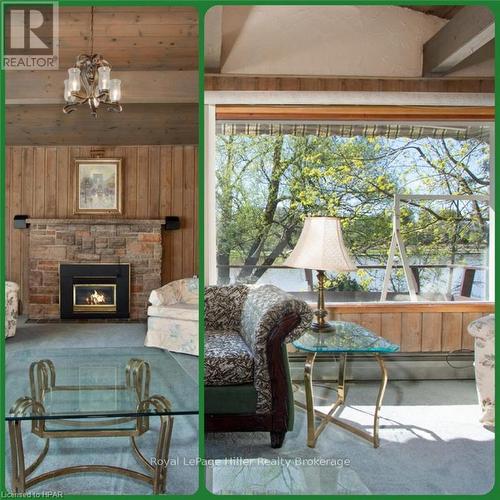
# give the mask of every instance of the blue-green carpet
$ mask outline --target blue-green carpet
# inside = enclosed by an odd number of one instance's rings
[[[83,347],[130,347],[132,355],[135,347],[143,346],[146,329],[145,324],[135,323],[25,323],[21,320],[17,329],[16,336],[6,340],[7,363],[16,357],[10,355],[27,350]],[[128,438],[114,438],[93,438],[51,439],[49,454],[35,474],[70,465],[89,464],[104,464],[130,468],[144,472],[132,454]],[[168,471],[167,494],[192,494],[198,490],[198,468],[194,464],[198,455],[198,416],[176,416],[174,425],[170,453],[171,462]],[[65,494],[151,494],[150,487],[146,484],[120,476],[106,474],[84,473],[49,480],[31,488],[28,492],[61,492]],[[28,466],[42,449],[45,442],[29,432],[29,423],[23,423],[26,460]],[[153,456],[157,436],[158,418],[151,418],[152,430],[137,439],[139,446],[146,457]],[[186,355],[174,354],[176,358],[187,372],[197,381],[198,358]],[[8,486],[10,489],[10,447],[7,439],[6,461],[6,473]]]

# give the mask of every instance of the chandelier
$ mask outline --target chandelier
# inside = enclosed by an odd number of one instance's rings
[[[111,65],[99,54],[94,54],[94,7],[91,7],[91,46],[90,55],[86,54],[79,55],[76,60],[75,66],[68,69],[68,78],[64,82],[64,97],[66,104],[63,109],[64,113],[71,113],[79,106],[88,102],[92,116],[97,117],[97,110],[100,105],[105,105],[108,111],[122,112],[122,107],[119,102],[121,98],[121,80],[111,78]]]

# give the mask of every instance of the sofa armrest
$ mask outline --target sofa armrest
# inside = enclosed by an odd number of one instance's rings
[[[296,314],[298,320],[297,324],[283,335],[282,341],[288,343],[301,337],[311,323],[313,314],[307,303],[272,285],[264,285],[250,289],[242,311],[241,326],[241,333],[247,343],[253,350],[257,343],[265,343],[268,335],[279,326],[285,317]]]
[[[191,304],[198,304],[199,298],[199,281],[197,277],[191,278],[186,278],[178,280],[179,286],[179,291],[180,301],[184,303]]]
[[[283,379],[285,370],[281,357],[284,344],[301,337],[312,321],[312,311],[306,303],[272,285],[264,285],[250,289],[243,308],[240,333],[251,350],[254,356],[254,383],[257,393],[257,413],[270,413],[275,410],[279,400],[274,393],[280,383],[287,384]]]
[[[5,337],[11,337],[15,335],[16,331],[17,318],[18,316],[19,300],[18,296],[19,286],[17,283],[6,281],[5,284]]]
[[[172,282],[165,285],[158,289],[152,291],[149,297],[149,301],[153,306],[157,306],[168,305],[174,304],[180,301],[180,297],[178,292],[178,288],[175,286],[175,282]]]
[[[198,304],[198,278],[183,278],[169,283],[158,289],[152,291],[149,298],[149,302],[154,306],[166,306],[181,302],[184,302],[190,304]]]
[[[490,314],[473,321],[469,324],[467,328],[470,335],[476,338],[482,339],[484,341],[491,339],[494,339],[495,325],[495,314]]]
[[[290,332],[295,330],[300,324],[301,318],[296,312],[285,316],[278,326],[273,329],[267,339],[266,349],[269,377],[271,388],[271,408],[273,416],[273,430],[293,430],[294,412],[294,401],[293,390],[288,361],[288,355],[286,347],[286,340]]]

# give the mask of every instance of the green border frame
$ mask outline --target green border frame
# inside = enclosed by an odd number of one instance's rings
[[[480,5],[490,7],[496,18],[500,18],[500,0],[494,0],[369,0],[314,0],[310,2],[305,0],[172,0],[62,0],[58,2],[60,7],[67,6],[172,6],[195,7],[199,12],[199,124],[198,177],[199,199],[198,215],[199,227],[199,256],[200,300],[199,309],[200,319],[204,316],[203,288],[204,284],[204,129],[204,70],[203,44],[204,36],[204,15],[210,7],[218,5],[303,5],[311,6],[328,5],[391,5],[398,6],[421,5]],[[0,286],[4,286],[5,274],[5,164],[5,70],[0,66],[0,234]],[[203,389],[204,369],[202,357],[199,358],[199,394],[200,398],[199,441],[200,462],[199,473],[199,490],[193,495],[185,495],[197,498],[214,498],[217,497],[205,488],[205,467],[202,461],[205,455],[204,434],[204,393]],[[0,497],[31,496],[29,492],[23,495],[17,495],[7,492],[5,485],[5,426],[1,427],[0,434]],[[0,411],[5,411],[5,387],[3,382],[5,378],[5,342],[3,334],[0,341]],[[3,5],[8,4],[54,3],[46,0],[26,0],[12,1],[0,0],[1,10],[1,32],[3,28]],[[2,291],[0,295],[0,324],[4,329],[5,295]],[[84,498],[95,499],[96,495],[64,495],[64,498],[80,499]],[[483,497],[490,498],[496,496],[500,491],[495,482],[494,488]],[[203,352],[204,345],[203,336],[203,322],[200,320],[200,352]],[[500,75],[500,56],[495,58],[495,74]],[[495,441],[495,479],[497,474],[498,447]],[[454,495],[454,498],[471,499],[471,495]],[[131,499],[148,498],[141,495],[126,495]],[[498,76],[495,81],[495,95],[499,94]],[[496,270],[495,277],[497,287],[499,282],[500,271]],[[272,495],[273,498],[284,499],[291,495]],[[309,495],[318,498],[329,498],[331,495]],[[497,55],[500,45],[496,36],[495,48]],[[412,498],[422,498],[428,495],[407,495]],[[248,498],[248,495],[235,495],[231,498]],[[3,56],[3,36],[2,36],[0,57]],[[366,498],[362,495],[351,495],[350,498]],[[98,496],[113,497],[124,496],[111,494]],[[498,139],[495,135],[495,150],[497,151]],[[388,495],[371,495],[376,498]],[[495,235],[497,238],[500,230],[496,229]],[[449,495],[436,495],[442,497],[449,497]],[[497,387],[500,378],[496,377]],[[256,495],[263,498],[267,495]]]

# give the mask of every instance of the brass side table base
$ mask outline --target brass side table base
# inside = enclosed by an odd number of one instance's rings
[[[382,357],[377,353],[374,354],[380,368],[382,376],[375,408],[373,426],[373,433],[366,432],[334,416],[337,409],[345,404],[347,391],[345,379],[345,373],[347,354],[345,353],[340,354],[339,370],[337,392],[337,399],[330,407],[329,411],[325,413],[318,410],[314,407],[314,396],[313,389],[312,374],[316,353],[310,352],[307,355],[304,371],[304,379],[306,404],[296,401],[296,405],[306,410],[307,414],[307,443],[308,447],[314,448],[320,435],[330,422],[370,442],[375,449],[380,445],[379,436],[379,415],[387,384],[388,376]],[[316,428],[315,422],[316,417],[322,419]]]
[[[126,368],[126,385],[113,387],[114,390],[134,390],[138,399],[137,412],[140,416],[114,418],[97,422],[81,420],[56,420],[60,425],[68,425],[71,429],[51,431],[46,429],[45,409],[43,405],[44,396],[49,391],[64,390],[68,391],[101,389],[97,386],[86,387],[72,386],[56,386],[56,369],[50,360],[43,360],[33,363],[30,367],[30,378],[32,397],[22,397],[17,400],[11,410],[11,414],[21,417],[30,412],[39,418],[31,420],[31,432],[46,441],[45,447],[32,464],[26,467],[22,434],[22,420],[12,420],[8,422],[11,451],[12,473],[12,488],[14,493],[25,493],[27,489],[43,481],[62,476],[84,472],[97,472],[123,475],[150,484],[154,495],[165,492],[167,477],[167,466],[174,418],[169,415],[159,415],[160,427],[154,460],[148,461],[138,448],[136,438],[149,430],[149,408],[154,407],[160,414],[170,411],[171,404],[165,397],[157,395],[149,396],[150,369],[148,363],[137,359],[131,359]],[[144,474],[134,470],[110,465],[77,465],[52,470],[30,478],[37,468],[41,465],[49,450],[50,438],[79,437],[124,437],[130,437],[132,450],[136,458],[149,474]],[[124,422],[136,422],[133,429],[111,429],[112,426]],[[97,426],[102,428],[92,429]]]

